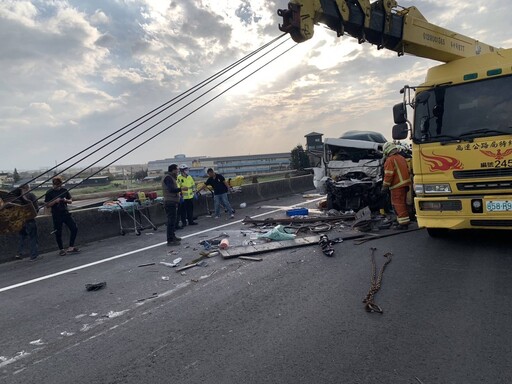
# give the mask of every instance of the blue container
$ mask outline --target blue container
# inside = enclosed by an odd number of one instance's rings
[[[296,209],[291,209],[286,211],[286,215],[289,216],[301,216],[308,215],[308,211],[309,212],[307,208],[294,208]]]

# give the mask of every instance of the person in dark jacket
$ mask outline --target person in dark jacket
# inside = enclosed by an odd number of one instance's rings
[[[21,259],[23,255],[24,245],[26,239],[28,238],[30,251],[30,261],[34,261],[38,260],[38,244],[37,227],[35,217],[26,221],[22,229],[19,234],[18,252],[15,257],[17,259]],[[37,197],[31,192],[29,192],[30,188],[29,184],[22,184],[17,192],[19,195],[19,201],[23,204],[32,204],[36,212],[38,211]]]
[[[71,214],[68,210],[68,204],[72,204],[72,198],[68,190],[62,186],[63,182],[61,176],[57,176],[52,179],[53,188],[46,192],[45,199],[46,207],[51,208],[55,236],[59,249],[59,255],[64,256],[68,253],[78,253],[79,249],[75,247],[75,242],[78,230],[77,226]],[[65,251],[62,240],[62,230],[63,224],[66,224],[70,232],[69,247]]]
[[[175,227],[177,219],[177,210],[180,199],[180,193],[189,189],[186,187],[179,188],[177,183],[178,169],[177,164],[171,164],[168,168],[166,175],[162,181],[162,186],[164,201],[164,207],[167,217],[167,246],[180,245],[181,238],[175,236]]]

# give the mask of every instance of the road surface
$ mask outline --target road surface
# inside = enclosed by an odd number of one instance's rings
[[[0,383],[10,383],[295,383],[512,383],[511,286],[512,255],[507,234],[459,233],[446,239],[432,239],[422,230],[355,245],[353,241],[336,244],[334,257],[325,257],[317,245],[261,255],[261,262],[216,258],[207,259],[208,266],[191,268],[182,274],[159,263],[181,257],[184,263],[197,257],[202,239],[227,231],[233,246],[247,239],[239,231],[249,229],[237,221],[247,215],[256,215],[273,210],[253,207],[238,211],[235,221],[200,217],[198,226],[178,232],[184,239],[180,247],[172,248],[165,246],[165,228],[137,236],[129,235],[82,246],[81,254],[63,257],[48,253],[43,260],[33,263],[19,261],[0,265]],[[376,247],[378,268],[383,264],[383,253],[392,252],[393,257],[383,276],[382,288],[375,298],[385,313],[367,313],[362,302],[370,286],[370,247]],[[305,201],[299,195],[264,203],[273,206],[287,206]],[[85,291],[85,284],[106,281],[107,287],[95,292]]]

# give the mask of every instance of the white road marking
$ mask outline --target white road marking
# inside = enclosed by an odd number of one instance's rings
[[[107,258],[86,264],[65,270],[26,281],[1,288],[0,289],[0,293],[48,279],[97,265],[134,254],[168,244],[166,241],[149,246]],[[228,223],[204,230],[182,236],[181,238],[184,239],[213,231],[219,229],[241,223],[243,219],[241,220],[231,221]],[[310,200],[290,206],[291,208],[301,206],[324,199],[326,197],[321,197],[319,198]],[[282,212],[282,209],[277,209],[250,217],[256,218],[268,215],[273,213]]]

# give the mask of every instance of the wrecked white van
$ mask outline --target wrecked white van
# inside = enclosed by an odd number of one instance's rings
[[[351,131],[339,138],[325,138],[324,143],[322,167],[314,169],[314,181],[316,188],[327,194],[327,201],[328,209],[335,209],[339,211],[356,211],[367,206],[372,210],[378,210],[382,205],[380,192],[383,178],[383,161],[382,147],[386,140],[380,133],[372,132]]]

